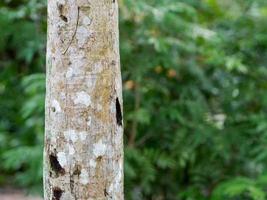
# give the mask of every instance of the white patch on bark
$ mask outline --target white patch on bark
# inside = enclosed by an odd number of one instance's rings
[[[88,107],[91,103],[91,99],[90,96],[85,92],[84,91],[76,93],[76,97],[74,99],[74,104],[80,104],[84,105]]]
[[[76,134],[75,130],[66,130],[68,131],[64,131],[64,135],[68,142],[69,141],[76,142],[78,138],[77,136],[77,132]]]
[[[112,113],[116,113],[116,102],[113,103],[115,104],[111,104],[110,107],[110,112]]]
[[[52,134],[51,141],[54,145],[57,141],[57,137],[53,135]]]
[[[83,21],[82,21],[84,25],[88,25],[87,26],[91,24],[91,19],[89,17],[85,16],[83,19]]]
[[[58,160],[59,164],[63,167],[67,165],[67,161],[66,157],[65,152],[58,152],[57,155]]]
[[[75,132],[71,132],[70,135],[70,137],[69,137],[72,142],[76,142],[78,138],[77,137],[76,133]]]
[[[55,144],[57,141],[57,133],[56,135],[54,131],[49,131],[49,135],[48,136],[50,137],[51,141],[51,143]]]
[[[106,150],[106,146],[102,141],[101,139],[100,141],[99,141],[95,144],[94,145],[93,153],[96,157],[101,156],[103,156],[105,154]]]
[[[62,195],[60,199],[64,200],[67,199],[65,200],[70,200],[75,199],[75,198],[71,192],[66,190],[62,193]],[[50,200],[52,198],[48,199]]]
[[[86,62],[86,60],[84,52],[76,51],[78,50],[70,46],[69,51],[69,56],[71,59],[70,67],[67,72],[66,75],[67,78],[67,74],[68,72],[68,76],[72,76],[68,78],[70,78],[74,76],[78,76],[83,74],[83,67],[85,66]],[[72,69],[71,71],[70,69],[71,67]]]
[[[79,139],[81,141],[82,141],[86,140],[87,134],[85,131],[77,132],[74,130],[66,130],[68,131],[64,131],[64,135],[66,140],[70,142],[70,140],[73,144],[74,143]]]
[[[90,127],[91,126],[92,118],[90,115],[87,120],[87,126]]]
[[[89,162],[89,166],[93,168],[97,167],[96,166],[96,164],[95,160],[91,159]]]
[[[65,92],[61,92],[60,94],[60,98],[63,102],[66,98],[66,96]]]
[[[98,62],[93,65],[93,69],[92,70],[96,73],[101,73],[102,72],[104,68],[100,60],[99,62]]]
[[[57,113],[61,112],[61,107],[58,101],[54,99],[52,102],[52,106],[55,110],[56,114]]]
[[[75,149],[74,149],[73,145],[69,144],[69,153],[70,155],[74,155],[75,153]]]
[[[73,68],[70,67],[67,72],[66,74],[66,78],[70,78],[74,76],[74,72]]]
[[[89,183],[89,176],[88,172],[84,169],[81,170],[80,179],[80,183],[85,185]]]
[[[88,80],[86,84],[89,89],[94,89],[95,88],[96,80],[95,78],[91,78],[89,81]]]
[[[97,111],[101,111],[102,109],[102,105],[98,104],[97,105]]]
[[[83,131],[79,133],[79,137],[81,141],[87,140],[86,139],[86,137],[87,135],[85,131]]]
[[[113,191],[119,191],[121,186],[122,186],[121,183],[122,177],[122,173],[123,173],[121,170],[119,171],[118,172],[113,180],[113,181],[110,185],[108,189],[108,192],[111,193]]]
[[[90,32],[89,31],[86,27],[82,26],[81,26],[77,28],[76,38],[78,42],[78,46],[81,47],[85,46],[84,45],[87,41],[90,36]]]

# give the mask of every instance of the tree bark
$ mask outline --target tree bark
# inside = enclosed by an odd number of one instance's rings
[[[123,192],[123,133],[122,110],[122,93],[119,52],[118,15],[118,9],[117,0],[48,0],[48,26],[47,59],[46,104],[44,162],[44,200],[101,200],[107,199],[120,200],[124,199]]]

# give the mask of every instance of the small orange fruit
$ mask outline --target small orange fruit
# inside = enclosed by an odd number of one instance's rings
[[[124,85],[127,90],[132,90],[135,86],[135,84],[133,80],[130,80],[126,81]]]
[[[177,76],[177,72],[173,69],[169,69],[171,70],[168,70],[167,75],[167,77],[172,78],[176,77]]]

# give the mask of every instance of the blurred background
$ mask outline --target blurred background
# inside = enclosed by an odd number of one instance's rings
[[[120,37],[121,59],[124,94],[125,150],[125,200],[267,200],[267,4],[265,0],[120,0]],[[0,188],[0,192],[8,188],[21,188],[30,193],[42,195],[42,156],[44,124],[45,66],[46,25],[46,0],[0,0],[0,7]]]

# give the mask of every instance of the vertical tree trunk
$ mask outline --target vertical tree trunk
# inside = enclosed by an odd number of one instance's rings
[[[106,199],[123,200],[123,141],[121,80],[119,58],[118,19],[118,9],[117,0],[48,0],[48,31],[47,54],[47,73],[46,118],[44,158],[44,192],[45,200],[102,200]]]

